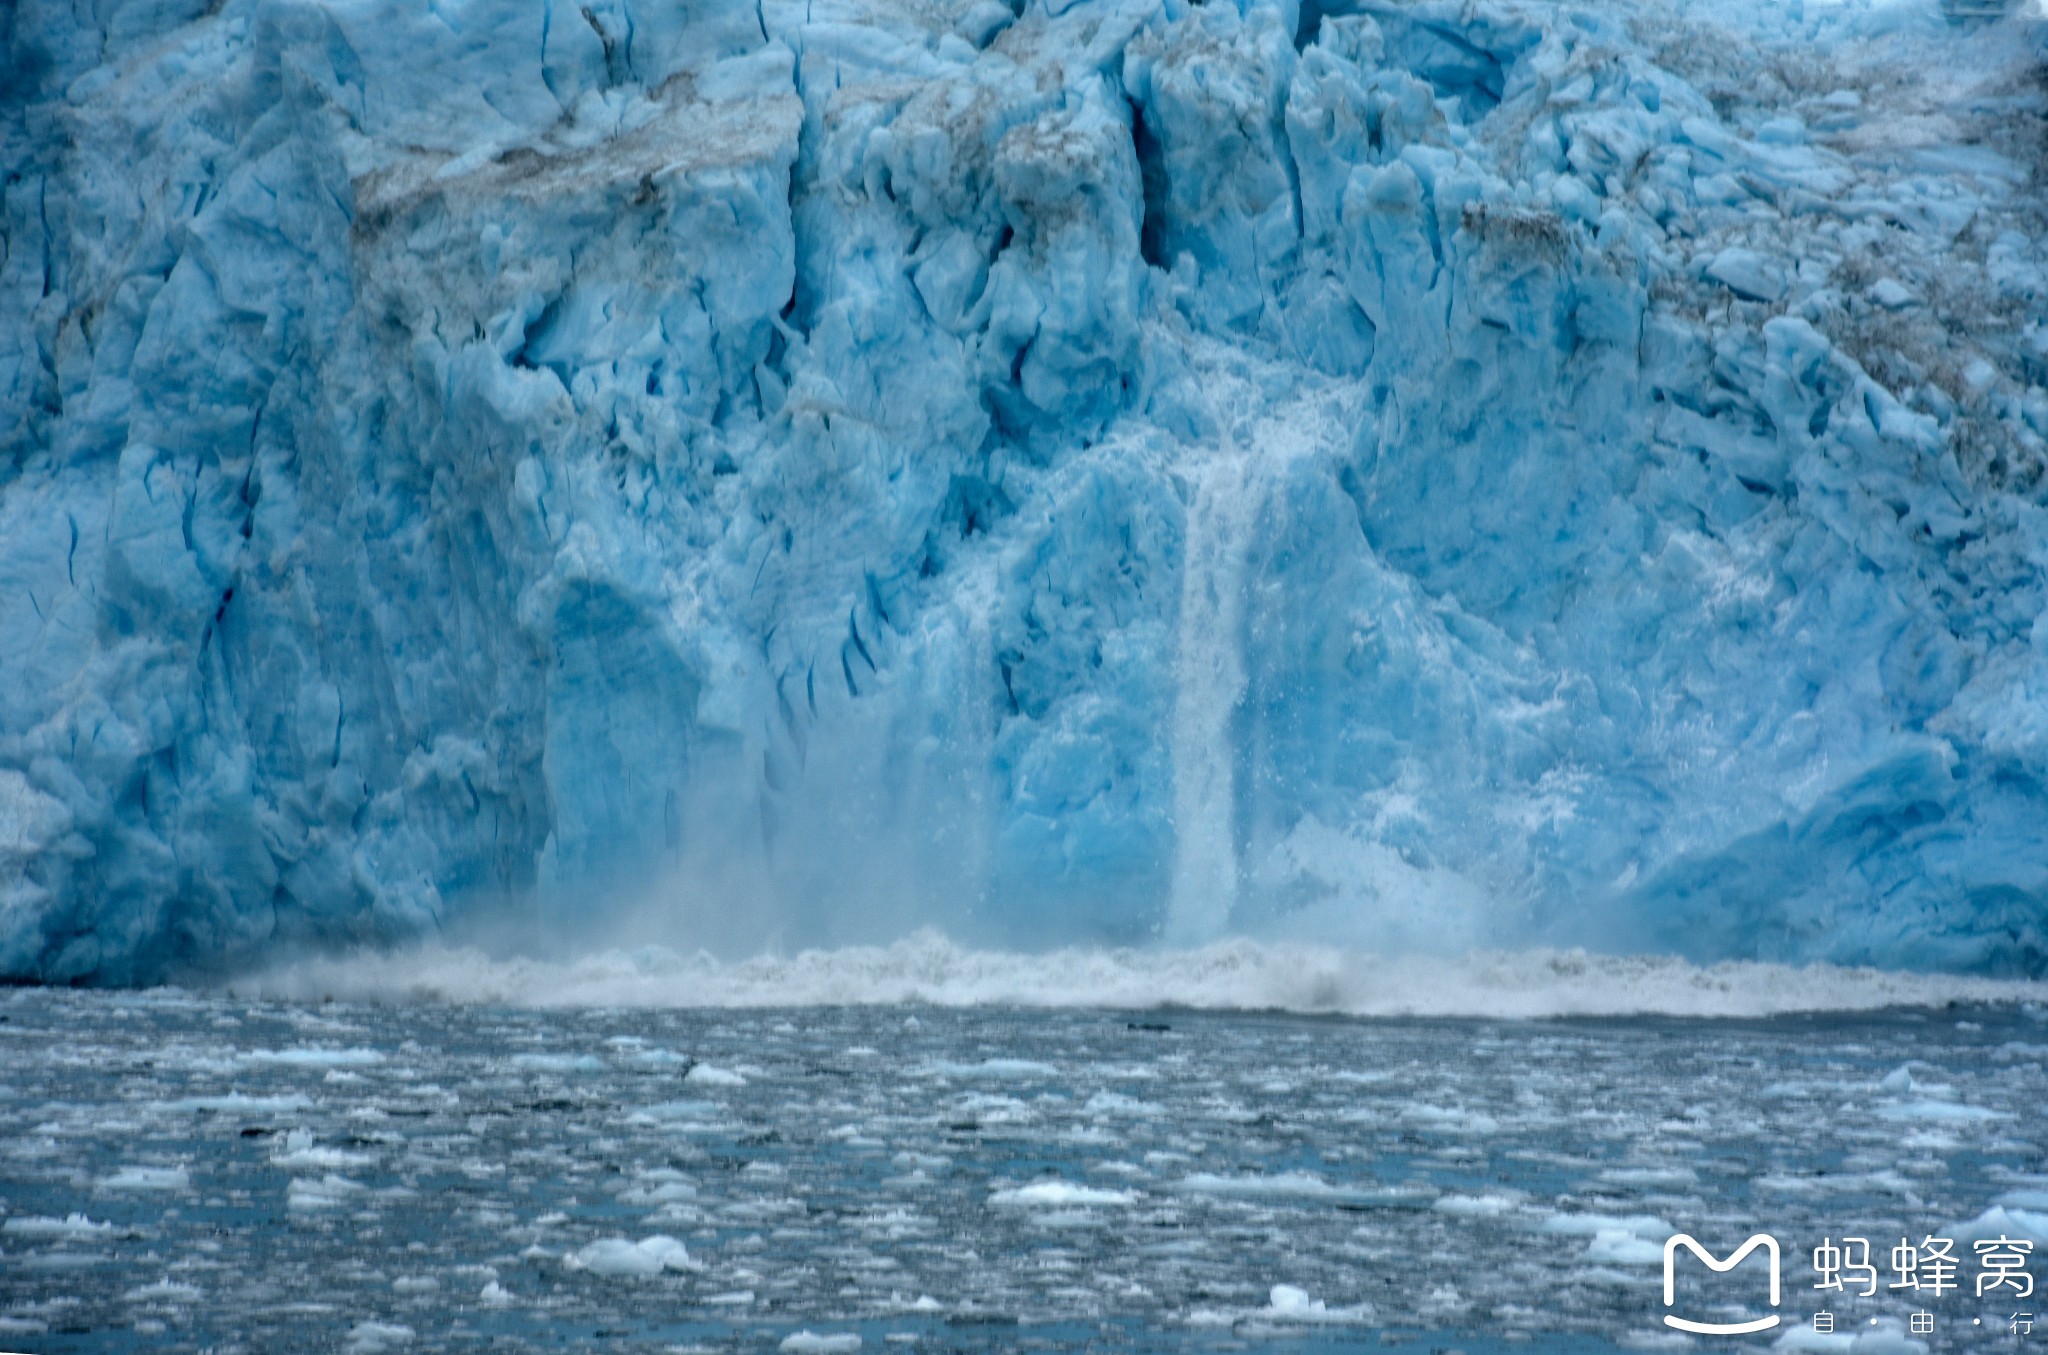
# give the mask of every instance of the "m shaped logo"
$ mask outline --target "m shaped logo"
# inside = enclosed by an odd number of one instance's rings
[[[1678,1234],[1668,1239],[1663,1252],[1664,1302],[1668,1308],[1676,1302],[1676,1255],[1681,1246],[1686,1248],[1711,1270],[1719,1274],[1731,1271],[1755,1250],[1762,1248],[1767,1252],[1769,1261],[1769,1302],[1773,1308],[1779,1306],[1781,1294],[1779,1243],[1768,1234],[1752,1235],[1724,1261],[1716,1258],[1690,1235]],[[1724,1335],[1755,1333],[1777,1326],[1781,1320],[1778,1314],[1743,1321],[1726,1323],[1706,1323],[1668,1314],[1663,1318],[1666,1325],[1681,1331],[1699,1334]]]

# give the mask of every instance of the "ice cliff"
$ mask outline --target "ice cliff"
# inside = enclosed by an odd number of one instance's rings
[[[926,923],[1001,944],[1285,934],[1397,949],[1559,942],[1638,950],[2039,974],[2048,963],[2048,163],[2040,22],[1951,23],[1933,3],[1550,5],[1507,0],[590,0],[25,0],[0,16],[0,977],[129,983],[309,945],[404,938],[502,912],[555,937],[632,918],[726,946],[870,939]]]

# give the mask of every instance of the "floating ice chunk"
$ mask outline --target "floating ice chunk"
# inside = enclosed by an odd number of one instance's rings
[[[1618,1216],[1593,1213],[1581,1214],[1556,1213],[1538,1224],[1538,1231],[1552,1234],[1595,1237],[1610,1233],[1662,1238],[1667,1237],[1675,1230],[1661,1217],[1648,1215]]]
[[[1898,311],[1920,303],[1918,296],[1895,279],[1886,277],[1875,283],[1869,290],[1869,295],[1874,302],[1887,310]]]
[[[1219,1197],[1286,1199],[1327,1203],[1346,1209],[1426,1210],[1439,1198],[1439,1192],[1428,1185],[1414,1184],[1363,1188],[1334,1185],[1310,1173],[1291,1172],[1268,1175],[1226,1176],[1195,1172],[1179,1182],[1182,1189]],[[1147,1162],[1184,1160],[1180,1154],[1146,1154]]]
[[[1058,1140],[1064,1144],[1085,1144],[1101,1149],[1123,1140],[1103,1127],[1091,1125],[1062,1132]]]
[[[182,1167],[169,1168],[138,1166],[123,1166],[100,1182],[101,1188],[109,1190],[163,1192],[183,1191],[189,1187],[189,1173]]]
[[[1042,1181],[1018,1188],[998,1190],[990,1196],[992,1205],[1048,1208],[1128,1205],[1140,1198],[1136,1192],[1113,1190],[1083,1186],[1063,1181]]]
[[[1436,1211],[1463,1217],[1496,1217],[1513,1211],[1521,1205],[1518,1198],[1502,1194],[1448,1194],[1436,1200],[1432,1206]]]
[[[412,1328],[403,1325],[373,1321],[362,1321],[351,1328],[345,1349],[349,1355],[374,1355],[393,1346],[408,1344],[414,1340],[416,1334]]]
[[[636,1184],[622,1191],[619,1196],[622,1202],[640,1205],[657,1205],[696,1199],[700,1191],[682,1173],[673,1169],[664,1168],[641,1173]]]
[[[976,1117],[985,1123],[1029,1123],[1037,1118],[1036,1112],[1026,1103],[1014,1097],[990,1093],[977,1093],[960,1098],[956,1105],[961,1112]]]
[[[1586,1261],[1627,1265],[1660,1265],[1663,1258],[1663,1247],[1661,1243],[1637,1236],[1631,1231],[1622,1229],[1600,1231],[1588,1245],[1583,1255]]]
[[[1444,1133],[1485,1135],[1495,1132],[1498,1127],[1497,1121],[1486,1114],[1454,1107],[1444,1107],[1426,1104],[1418,1104],[1402,1109],[1401,1118],[1405,1123],[1427,1130]]]
[[[710,1295],[703,1300],[708,1306],[738,1307],[749,1306],[754,1302],[755,1294],[753,1290],[737,1290]]]
[[[1269,1308],[1275,1312],[1294,1313],[1313,1311],[1319,1314],[1326,1308],[1321,1300],[1312,1300],[1306,1291],[1294,1286],[1283,1284],[1272,1285],[1269,1295]]]
[[[1345,1308],[1331,1308],[1322,1300],[1312,1298],[1307,1291],[1293,1285],[1277,1284],[1270,1288],[1268,1306],[1255,1316],[1283,1322],[1309,1324],[1336,1323],[1354,1323],[1366,1320],[1372,1315],[1371,1305],[1366,1304]]]
[[[378,1065],[385,1061],[385,1055],[375,1050],[364,1048],[293,1047],[276,1050],[251,1050],[237,1055],[237,1062],[249,1066],[278,1066],[309,1069],[353,1068]]]
[[[1879,1085],[1883,1091],[1900,1094],[1911,1092],[1915,1085],[1909,1067],[1904,1064],[1883,1077]]]
[[[529,1071],[561,1074],[585,1072],[602,1072],[605,1067],[604,1061],[596,1055],[587,1054],[523,1054],[515,1056],[509,1061],[516,1067]]]
[[[484,1285],[479,1293],[479,1301],[487,1306],[500,1307],[511,1304],[514,1300],[514,1296],[494,1279]]]
[[[1932,1100],[1918,1100],[1910,1102],[1880,1107],[1876,1112],[1880,1118],[1892,1121],[1921,1120],[1958,1123],[1979,1122],[2014,1118],[2008,1113],[1960,1103]]]
[[[1456,1286],[1447,1284],[1435,1285],[1427,1292],[1421,1305],[1422,1311],[1447,1314],[1462,1312],[1471,1306],[1470,1301],[1464,1298]]]
[[[231,1092],[224,1095],[191,1097],[164,1103],[166,1108],[179,1111],[251,1115],[273,1115],[304,1111],[313,1108],[316,1103],[304,1094],[296,1093],[274,1096],[253,1096]]]
[[[601,1276],[647,1278],[669,1271],[689,1270],[691,1263],[686,1247],[675,1238],[659,1234],[634,1242],[619,1236],[599,1239],[569,1254],[563,1261],[570,1270],[584,1270]]]
[[[126,1301],[142,1303],[187,1303],[195,1301],[203,1295],[200,1287],[187,1283],[176,1282],[166,1277],[155,1283],[127,1291],[123,1296]]]
[[[990,1058],[977,1063],[941,1062],[930,1065],[930,1071],[937,1075],[952,1078],[1012,1080],[1031,1080],[1057,1077],[1059,1071],[1049,1064],[1031,1060],[1011,1058]]]
[[[779,1344],[779,1350],[790,1355],[848,1355],[862,1349],[862,1337],[852,1333],[816,1334],[804,1329],[787,1337]]]
[[[839,1126],[828,1132],[827,1136],[848,1147],[882,1149],[888,1146],[886,1141],[867,1133],[864,1127],[858,1124],[848,1124]]]
[[[2001,1236],[2031,1239],[2037,1246],[2048,1247],[2048,1212],[2036,1212],[1999,1205],[1995,1205],[1970,1221],[1953,1225],[1943,1230],[1943,1234],[1964,1242],[1994,1239]]]
[[[1676,1167],[1618,1167],[1601,1170],[1598,1174],[1599,1181],[1617,1184],[1643,1187],[1682,1188],[1697,1184],[1697,1173],[1690,1168]]]
[[[94,1221],[81,1213],[72,1213],[63,1219],[35,1216],[10,1218],[0,1225],[0,1232],[20,1238],[83,1241],[110,1236],[119,1231],[114,1224]]]
[[[287,1170],[331,1169],[366,1166],[376,1161],[375,1155],[315,1145],[312,1133],[304,1129],[293,1129],[286,1134],[278,1151],[273,1154],[272,1164]]]
[[[1118,1093],[1105,1091],[1094,1094],[1084,1105],[1085,1112],[1097,1116],[1122,1116],[1149,1117],[1161,1113],[1157,1105]]]
[[[739,1073],[703,1063],[697,1063],[684,1076],[685,1082],[712,1087],[738,1087],[746,1084],[746,1078]]]
[[[692,1066],[693,1061],[686,1056],[664,1048],[634,1049],[628,1056],[630,1064],[636,1067],[658,1069]]]
[[[1217,1196],[1245,1198],[1288,1198],[1339,1201],[1351,1198],[1358,1193],[1331,1184],[1320,1177],[1309,1173],[1290,1172],[1270,1175],[1225,1176],[1207,1173],[1196,1173],[1184,1178],[1180,1184],[1182,1189]]]
[[[2008,1191],[1996,1198],[1994,1204],[2010,1209],[2048,1215],[2048,1190],[2030,1189]]]
[[[287,1206],[289,1210],[307,1211],[338,1207],[345,1198],[363,1190],[359,1182],[331,1173],[316,1180],[295,1177],[287,1190]]]

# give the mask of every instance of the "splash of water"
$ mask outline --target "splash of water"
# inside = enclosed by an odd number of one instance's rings
[[[1511,1018],[1661,1014],[1708,1017],[1754,1017],[1801,1011],[1848,1011],[1967,1002],[2027,1004],[2028,1013],[2048,1022],[2048,984],[1823,966],[1796,967],[1747,961],[1701,966],[1666,956],[1598,956],[1579,951],[1476,952],[1458,957],[1399,956],[1320,945],[1234,938],[1194,950],[1072,948],[1041,954],[970,949],[925,931],[889,946],[856,946],[730,961],[653,946],[548,959],[491,956],[477,949],[432,945],[404,951],[303,960],[233,981],[238,995],[296,1000],[412,1000],[499,1003],[530,1007],[757,1007],[913,1003],[959,1006],[1276,1010],[1375,1016],[1478,1016]]]

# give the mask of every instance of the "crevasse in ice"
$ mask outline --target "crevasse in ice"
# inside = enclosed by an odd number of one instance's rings
[[[723,946],[873,939],[927,923],[996,944],[1286,933],[1387,949],[1551,944],[2037,973],[2048,959],[2048,523],[2042,25],[2023,16],[1957,27],[1933,3],[1548,5],[1511,0],[941,0],[593,0],[171,0],[99,5],[27,0],[0,19],[5,255],[0,270],[0,975],[128,982],[308,944],[403,938],[501,911],[558,935],[634,918]]]

